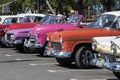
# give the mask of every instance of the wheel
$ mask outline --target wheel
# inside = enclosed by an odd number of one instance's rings
[[[93,66],[90,65],[90,61],[93,57],[93,52],[91,48],[92,47],[84,46],[82,47],[80,47],[77,51],[75,57],[76,66],[79,68],[83,68],[81,69],[87,68],[91,68]]]
[[[23,48],[25,53],[36,53],[36,49],[32,48],[29,48],[24,46]]]
[[[56,58],[56,61],[60,64],[64,66],[70,65],[72,62],[72,60],[63,58]]]
[[[119,79],[120,79],[120,72],[113,72],[114,75]]]
[[[5,41],[4,35],[2,38],[1,45],[2,48],[9,48],[10,46],[7,42],[3,42]]]

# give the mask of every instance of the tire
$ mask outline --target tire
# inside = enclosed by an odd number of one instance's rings
[[[36,49],[32,48],[28,48],[24,46],[24,52],[27,53],[36,53]]]
[[[120,79],[120,72],[113,72],[114,75],[119,79]]]
[[[56,60],[60,65],[67,66],[71,64],[72,62],[72,60],[63,58],[56,58]]]
[[[85,46],[83,46],[79,48],[76,53],[75,58],[76,65],[77,67],[82,69],[91,68],[92,66],[91,67],[90,62],[93,57],[93,52],[91,48],[92,47]]]
[[[5,42],[3,41],[5,41],[4,36],[2,37],[1,46],[3,48],[8,48],[10,46]]]

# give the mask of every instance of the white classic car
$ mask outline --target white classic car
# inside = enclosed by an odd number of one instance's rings
[[[112,71],[114,72],[112,73],[114,73],[116,77],[120,78],[120,36],[109,36],[105,37],[95,37],[91,40],[93,40],[92,47],[92,49],[95,51],[93,59],[91,61],[91,65],[93,65],[104,68],[108,69]]]
[[[27,14],[29,13],[25,14],[21,14],[13,15],[1,15],[0,18],[0,24],[10,24],[22,22],[22,23],[27,22],[38,22],[42,19],[41,18],[45,16],[45,14],[41,14],[31,13]]]
[[[24,16],[11,15],[4,15],[0,16],[0,24],[9,24],[16,23],[20,22],[20,21],[23,17]]]

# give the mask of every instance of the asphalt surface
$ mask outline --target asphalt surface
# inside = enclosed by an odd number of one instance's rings
[[[94,68],[92,69],[77,69],[77,68],[74,63],[71,65],[66,67],[64,66],[59,65],[55,60],[54,58],[50,57],[40,57],[39,54],[35,53],[29,54],[21,53],[16,50],[13,48],[0,48],[0,80],[118,80],[113,74],[112,72],[105,69]]]

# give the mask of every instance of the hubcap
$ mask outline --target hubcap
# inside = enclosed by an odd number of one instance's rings
[[[82,63],[85,65],[90,65],[90,61],[92,57],[92,52],[88,50],[87,50],[83,52],[82,57]]]

